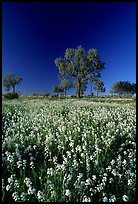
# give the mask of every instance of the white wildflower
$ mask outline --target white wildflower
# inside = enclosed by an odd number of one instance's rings
[[[95,180],[96,180],[96,175],[92,175],[92,179]]]
[[[115,195],[112,195],[109,200],[109,202],[115,202],[116,200],[116,199]]]
[[[15,201],[19,201],[20,199],[18,193],[19,192],[14,192],[12,195],[12,196]]]
[[[129,199],[128,196],[124,195],[123,196],[123,201],[128,202]]]
[[[84,195],[82,202],[91,202],[91,199],[89,197],[85,196]]]
[[[103,196],[103,200],[102,198],[103,202],[108,202],[108,198],[105,196],[104,198]]]
[[[27,193],[28,191],[28,195],[32,195],[35,194],[36,190],[33,188],[32,190],[32,187],[29,187]]]
[[[44,202],[44,193],[43,192],[39,190],[37,193],[37,196],[38,200],[42,202],[43,200]]]
[[[6,187],[6,191],[9,191],[11,189],[11,185],[8,184]]]
[[[25,202],[27,199],[27,193],[22,192],[20,197],[23,202]]]
[[[67,190],[66,188],[65,195],[70,198],[71,196],[71,192],[68,188]]]
[[[88,186],[92,184],[92,180],[89,178],[87,179],[86,180],[85,185]]]

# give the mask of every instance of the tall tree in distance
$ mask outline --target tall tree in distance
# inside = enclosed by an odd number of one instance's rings
[[[65,97],[66,95],[67,90],[73,87],[73,85],[72,81],[71,81],[64,79],[61,81],[60,87],[64,90]]]
[[[123,83],[121,81],[117,81],[119,82],[114,83],[111,88],[110,93],[117,94],[119,94],[121,96],[123,93]]]
[[[59,93],[63,93],[64,91],[62,87],[58,86],[53,86],[53,92],[56,92],[59,96]]]
[[[136,84],[134,83],[132,83],[128,81],[119,81],[115,83],[114,83],[111,88],[110,93],[114,93],[119,95],[121,96],[125,95],[124,96],[126,95],[127,96],[132,96],[135,92],[136,94]]]
[[[4,79],[3,83],[6,91],[10,91],[10,90],[12,86],[13,92],[14,93],[15,93],[15,89],[16,85],[21,83],[23,79],[21,79],[23,78],[19,76],[15,76],[15,74],[11,73],[7,75],[4,77]]]
[[[63,78],[71,77],[76,81],[77,85],[77,90],[78,95],[79,99],[81,95],[81,90],[82,82],[87,79],[88,81],[87,77],[88,75],[93,73],[94,70],[98,69],[98,62],[102,62],[102,61],[99,56],[96,49],[90,49],[87,53],[82,46],[78,46],[76,49],[70,48],[66,49],[65,53],[64,58],[57,58],[55,59],[55,63],[58,68],[60,73]]]
[[[136,83],[132,83],[132,85],[133,93],[136,94]]]
[[[104,85],[103,81],[101,81],[98,79],[97,78],[94,82],[94,88],[97,92],[97,96],[98,98],[98,93],[101,92],[105,92],[106,90],[104,86]]]
[[[90,93],[91,97],[93,94],[92,89],[92,85],[96,79],[97,81],[101,76],[101,72],[104,68],[105,64],[105,62],[101,60],[96,50],[96,56],[93,60],[92,58],[93,61],[93,67],[92,65],[91,70],[87,77],[87,78],[90,82]],[[88,54],[88,58],[89,57],[91,58],[91,55],[90,56]],[[88,53],[90,52],[90,55],[91,53],[91,49]]]
[[[100,77],[101,77],[100,73],[95,73],[97,74],[93,73],[90,73],[87,78],[90,82],[90,95],[92,96],[93,95],[92,86],[95,80],[96,80]]]

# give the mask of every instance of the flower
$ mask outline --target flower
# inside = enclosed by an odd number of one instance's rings
[[[44,199],[44,193],[43,192],[39,190],[37,193],[37,196],[38,200],[42,202]]]
[[[76,101],[76,98],[71,104],[69,100],[59,101],[50,101],[46,100],[36,101],[23,101],[24,106],[23,111],[19,111],[20,108],[16,101],[7,102],[4,112],[3,124],[2,153],[3,158],[2,162],[5,170],[3,176],[4,181],[3,192],[3,196],[13,195],[13,200],[25,202],[28,201],[32,202],[36,201],[41,202],[45,201],[50,202],[62,200],[61,195],[65,201],[78,200],[86,202],[94,201],[95,195],[97,200],[104,202],[131,201],[134,197],[130,195],[129,200],[125,194],[123,197],[123,187],[126,187],[125,193],[131,191],[135,197],[136,192],[135,188],[136,176],[136,144],[135,140],[136,130],[135,109],[115,104],[97,104],[91,101]],[[38,173],[32,170],[33,168],[38,169]],[[122,191],[114,189],[117,183],[117,189],[122,189]],[[26,174],[28,167],[31,172]],[[35,186],[40,188],[35,191]],[[17,172],[14,177],[13,172]],[[29,177],[25,179],[25,175]],[[121,137],[124,139],[117,139]],[[98,193],[100,196],[96,197]]]
[[[27,199],[27,193],[22,192],[20,197],[23,202],[25,202]]]
[[[123,196],[123,201],[128,202],[129,199],[128,196],[124,195]]]
[[[14,192],[12,195],[12,196],[15,201],[19,201],[20,198],[19,197],[18,192]]]
[[[116,199],[115,195],[112,195],[109,200],[109,202],[115,202],[116,200]]]
[[[92,184],[92,180],[89,178],[87,179],[86,180],[85,185],[87,186]]]
[[[96,180],[96,175],[92,175],[92,179],[95,180]]]
[[[82,202],[91,202],[91,199],[85,195],[84,196]]]
[[[71,191],[68,189],[66,189],[65,194],[67,197],[71,197]]]
[[[129,186],[133,183],[132,179],[128,179],[128,184]]]
[[[8,184],[6,187],[6,191],[9,191],[11,187],[12,186]]]
[[[108,202],[108,198],[106,196],[102,199],[103,201],[104,202]]]
[[[36,191],[35,189],[32,189],[32,187],[29,187],[27,192],[28,192],[29,195],[33,195]]]
[[[83,176],[82,172],[81,174],[80,172],[78,176],[77,177],[79,181]]]
[[[23,167],[22,166],[22,161],[20,159],[17,163],[17,168]]]

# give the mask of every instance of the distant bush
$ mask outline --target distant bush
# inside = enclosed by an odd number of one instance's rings
[[[50,93],[47,93],[43,94],[43,97],[47,97],[50,96]]]
[[[53,99],[57,99],[58,97],[58,95],[48,95],[47,98],[51,100]]]
[[[58,98],[60,96],[58,95],[54,94],[56,95],[50,95],[54,98]]]
[[[132,101],[135,102],[136,102],[136,96],[132,96]]]
[[[70,98],[77,98],[77,96],[75,95],[70,95]]]
[[[49,95],[47,98],[51,100],[52,99],[53,99],[52,95]]]
[[[58,95],[60,96],[57,98],[62,99],[68,98],[62,94],[60,95]]]
[[[93,93],[93,95],[88,94],[83,96],[86,98],[92,98],[96,97]]]
[[[11,93],[4,94],[4,98],[7,99],[18,99],[19,98],[19,94],[17,93],[9,92]]]
[[[31,95],[35,96],[39,96],[39,94],[38,93],[34,93]]]

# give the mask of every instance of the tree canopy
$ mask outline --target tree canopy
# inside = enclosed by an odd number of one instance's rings
[[[132,83],[128,81],[117,81],[119,82],[114,83],[111,88],[110,92],[113,93],[121,95],[119,96],[126,95],[134,95],[132,94],[136,93],[136,84],[134,83]]]
[[[64,58],[56,58],[55,61],[56,66],[57,66],[62,77],[62,78],[66,79],[71,77],[78,82],[75,83],[77,84],[76,88],[77,88],[78,97],[80,97],[81,91],[81,87],[84,80],[88,80],[87,76],[91,74],[94,78],[94,73],[99,72],[104,68],[105,62],[101,60],[101,59],[96,49],[90,49],[87,53],[82,46],[78,46],[76,49],[70,48],[66,49],[65,53]]]
[[[20,83],[21,83],[23,79],[21,78],[23,77],[17,76],[16,77],[14,73],[11,73],[7,75],[4,77],[4,79],[3,83],[6,91],[10,91],[11,87],[13,89],[13,93],[15,93],[15,86]]]
[[[64,93],[66,97],[66,91],[71,88],[73,87],[73,85],[72,81],[71,81],[64,79],[62,80],[60,86],[62,90],[63,88],[64,92]]]
[[[105,92],[106,90],[104,86],[104,82],[99,80],[100,79],[96,79],[94,82],[94,88],[97,92],[97,96],[98,96],[98,92]]]
[[[53,92],[55,92],[59,94],[60,93],[64,92],[63,88],[59,86],[53,86]]]

